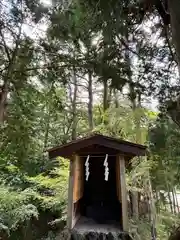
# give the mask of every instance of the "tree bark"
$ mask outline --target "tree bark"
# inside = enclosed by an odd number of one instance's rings
[[[133,112],[134,112],[136,118],[136,104],[135,100],[136,96],[134,98],[134,94],[132,97],[132,92],[134,92],[134,87],[132,79],[132,75],[131,62],[129,48],[129,33],[127,28],[126,37],[125,35],[126,39],[127,46],[125,52],[125,57],[127,68],[127,74],[129,82],[129,99],[132,105]],[[136,191],[132,191],[132,208],[133,216],[137,221],[139,217],[139,209],[138,196],[138,192]],[[136,128],[139,132],[141,130],[137,128],[138,123],[137,120],[136,123]],[[138,138],[138,134],[136,130],[136,139]],[[139,139],[138,140],[139,142]]]
[[[175,46],[177,59],[178,63],[179,72],[180,74],[180,9],[179,4],[180,4],[179,0],[168,0],[168,6],[170,14],[171,24],[172,31],[173,37],[173,41]]]
[[[168,187],[168,199],[169,199],[169,205],[170,205],[171,213],[173,213],[172,199],[171,198],[169,187],[167,186]],[[167,184],[168,185],[168,184]]]
[[[44,138],[44,147],[45,151],[48,145],[49,130],[50,128],[50,112],[48,112],[48,118],[46,120],[46,124],[45,122],[46,126]]]
[[[45,124],[46,128],[45,126],[44,142],[44,149],[46,149],[48,145],[48,141],[49,135],[50,126],[51,114],[53,110],[51,104],[50,102],[49,104],[48,98],[49,96],[48,96],[50,92],[50,96],[51,96],[51,93],[54,87],[54,83],[53,82],[51,86],[48,94],[47,97],[46,105],[47,109],[47,119],[45,120]]]
[[[176,189],[175,190],[175,196],[177,208],[178,213],[180,213],[180,211],[178,199]]]
[[[104,85],[103,92],[103,105],[104,113],[108,108],[108,82],[105,78],[103,84]]]
[[[77,136],[77,90],[78,92],[77,80],[76,71],[74,67],[73,70],[73,80],[74,90],[73,94],[72,107],[72,140],[75,140]]]
[[[151,232],[152,240],[156,240],[157,233],[156,228],[156,209],[154,199],[152,187],[150,176],[148,173],[149,190],[149,194],[150,206],[150,212],[151,228]]]
[[[0,89],[1,90],[0,93],[0,124],[4,122],[6,112],[7,98],[8,92],[8,88],[7,84],[3,84],[5,85]]]
[[[92,131],[94,127],[93,116],[93,98],[92,83],[92,73],[89,69],[88,74],[88,94],[89,98],[88,105],[88,115],[89,129]]]
[[[114,103],[116,108],[119,108],[119,104],[117,90],[115,88],[113,91],[114,99]]]
[[[173,187],[172,191],[172,195],[173,203],[173,208],[175,215],[177,213],[176,209],[176,205],[175,192]]]
[[[133,216],[137,221],[139,217],[139,209],[138,196],[138,192],[134,191],[132,191],[132,210]]]

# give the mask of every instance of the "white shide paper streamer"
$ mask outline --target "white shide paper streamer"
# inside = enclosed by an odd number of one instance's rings
[[[108,181],[109,174],[108,161],[107,162],[108,158],[108,154],[107,153],[104,161],[105,171],[105,181]]]
[[[85,169],[86,181],[88,181],[90,173],[89,170],[89,160],[90,156],[88,155],[85,163],[86,171]]]

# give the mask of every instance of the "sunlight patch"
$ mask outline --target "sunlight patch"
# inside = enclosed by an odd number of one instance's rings
[[[47,6],[51,6],[52,4],[52,0],[40,0],[41,3]]]

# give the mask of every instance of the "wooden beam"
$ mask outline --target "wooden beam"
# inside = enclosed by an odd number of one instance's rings
[[[69,230],[72,229],[73,212],[74,211],[73,208],[73,194],[74,178],[74,161],[72,160],[70,161],[69,174],[69,179],[68,194],[68,203],[67,218],[67,226]]]
[[[118,156],[119,160],[120,174],[120,179],[121,189],[120,187],[121,192],[121,196],[122,212],[122,223],[123,231],[128,231],[128,208],[127,191],[126,184],[125,167],[125,161],[124,156],[120,155]]]

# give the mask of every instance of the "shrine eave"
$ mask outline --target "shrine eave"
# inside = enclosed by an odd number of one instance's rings
[[[102,149],[107,149],[107,154],[110,150],[117,153],[121,153],[130,156],[134,157],[135,156],[143,156],[147,154],[147,148],[146,146],[127,141],[120,139],[115,138],[106,136],[99,134],[94,134],[87,137],[81,138],[78,139],[70,142],[64,145],[62,145],[52,148],[48,149],[47,151],[49,155],[49,158],[54,158],[59,156],[67,158],[70,158],[73,154],[78,153],[79,153],[88,147],[92,146],[91,150],[91,154],[94,154],[93,150],[93,146],[98,146],[104,148]]]

